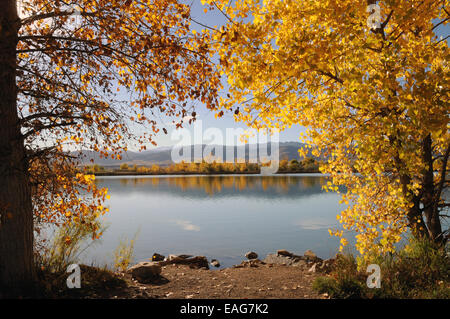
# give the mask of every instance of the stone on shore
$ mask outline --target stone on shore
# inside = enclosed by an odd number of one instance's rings
[[[317,258],[317,256],[313,251],[309,250],[307,250],[306,252],[305,250],[304,256],[307,257],[308,257],[312,259]]]
[[[318,264],[316,263],[312,265],[308,271],[309,272],[315,273],[317,270],[317,266]]]
[[[181,254],[182,255],[178,255],[178,257],[185,259],[187,259],[193,257],[193,255]]]
[[[286,250],[282,249],[283,250],[278,250],[277,253],[277,255],[280,255],[288,257],[292,257],[293,255],[293,254]]]
[[[166,257],[158,253],[154,253],[152,257],[152,261],[156,262],[159,261],[163,261],[165,258]]]
[[[288,256],[280,254],[268,254],[264,260],[265,263],[270,264],[284,265],[291,266],[295,266],[300,267],[305,265],[306,263],[302,256],[297,256],[292,254],[292,256]]]
[[[335,264],[335,259],[332,258],[325,260],[317,262],[316,262],[312,265],[308,271],[310,272],[317,273],[315,272],[322,273],[326,273],[326,274],[331,272],[333,268],[334,262]]]
[[[214,259],[211,260],[211,265],[215,267],[220,267],[220,262],[218,260]]]
[[[161,273],[161,265],[157,262],[141,262],[131,267],[127,270],[127,273],[130,273],[134,279],[141,283],[145,283],[149,281],[158,277]]]
[[[183,259],[187,259],[193,257],[192,255],[183,254],[179,255],[169,254],[167,258],[165,260],[167,261]]]
[[[245,260],[240,263],[242,264],[234,265],[233,268],[242,268],[251,267],[255,267],[255,268],[260,266],[261,265],[265,265],[266,263],[258,259],[252,259],[248,260]]]
[[[323,260],[316,255],[313,251],[309,250],[308,250],[304,252],[304,257],[307,261],[314,262],[322,262]]]
[[[251,252],[247,252],[245,255],[246,258],[250,260],[253,259],[257,259],[258,257],[257,253],[250,251]]]
[[[189,265],[189,267],[194,268],[204,268],[209,269],[209,264],[207,258],[204,256],[200,256],[190,257],[190,255],[182,255],[178,256],[174,255],[169,255],[167,259],[164,261],[159,262],[159,264],[163,266],[171,264],[185,265]]]

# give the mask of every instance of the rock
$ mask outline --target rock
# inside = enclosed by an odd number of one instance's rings
[[[305,250],[304,256],[307,257],[308,257],[312,259],[317,258],[317,256],[313,251],[309,250],[307,250],[306,252]]]
[[[317,271],[316,267],[317,269],[317,263],[313,264],[312,267],[307,271],[310,272],[315,273]]]
[[[304,254],[304,258],[308,261],[317,262],[321,262],[322,260],[321,258],[317,257],[317,256],[313,251],[309,250],[306,250]]]
[[[251,252],[247,252],[245,255],[246,258],[251,260],[252,259],[257,259],[258,257],[257,253],[250,251]]]
[[[211,265],[215,267],[220,267],[220,264],[218,260],[214,259],[211,260]]]
[[[293,254],[286,250],[285,250],[281,249],[283,250],[278,250],[277,252],[277,256],[278,255],[289,257],[293,257]]]
[[[178,258],[178,256],[177,255],[169,254],[165,260],[168,261]]]
[[[152,257],[152,261],[163,261],[165,258],[166,257],[158,253],[154,253]]]
[[[192,255],[182,254],[177,256],[184,259],[187,259],[193,257]]]
[[[334,259],[328,259],[328,260],[316,262],[312,264],[308,271],[311,272],[316,273],[330,273],[332,269],[332,267],[334,263]]]
[[[274,264],[292,266],[304,266],[306,263],[301,256],[292,255],[292,257],[284,256],[286,255],[272,254],[268,254],[264,260],[265,263],[270,264]]]
[[[205,256],[185,257],[190,255],[182,255],[178,256],[174,255],[169,255],[169,257],[164,261],[158,262],[162,266],[171,264],[176,265],[188,265],[192,268],[204,268],[209,269],[209,264],[207,259]]]
[[[335,263],[335,259],[331,258],[326,260],[325,260],[320,263],[319,264],[318,271],[322,273],[329,273],[332,271],[334,263]]]
[[[130,273],[134,279],[141,283],[144,283],[156,278],[160,276],[161,270],[161,265],[157,262],[141,262],[131,267],[127,270],[127,273]]]
[[[234,265],[233,268],[237,268],[254,267],[259,267],[259,265],[265,265],[266,263],[258,259],[249,259],[251,260],[247,260],[240,262],[242,263],[238,265]]]
[[[177,259],[187,259],[193,257],[192,255],[180,254],[182,255],[175,255],[171,254],[164,260],[169,261]]]

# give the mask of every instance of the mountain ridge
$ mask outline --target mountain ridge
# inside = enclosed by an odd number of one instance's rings
[[[80,161],[80,165],[90,165],[94,163],[102,166],[106,166],[110,167],[115,166],[119,166],[125,163],[129,165],[147,166],[155,164],[160,165],[169,165],[174,163],[172,160],[172,151],[174,147],[163,146],[153,149],[140,152],[132,151],[128,151],[122,154],[122,160],[100,158],[99,154],[93,151],[83,150],[79,152],[71,152],[79,156]],[[297,151],[306,144],[302,143],[296,142],[279,142],[279,159],[281,160],[285,159],[290,160],[297,159],[297,160],[301,159]],[[206,146],[210,148],[218,148],[222,147],[223,155],[228,162],[230,160],[226,157],[227,151],[231,152],[230,148],[234,148],[234,160],[237,161],[237,155],[244,152],[246,161],[249,159],[249,143],[241,146],[233,146],[202,144],[202,155]],[[272,143],[264,143],[262,144],[258,144],[258,151],[266,147],[266,154],[270,155],[270,151],[272,147]],[[201,145],[191,145],[191,161],[194,161],[194,148]],[[313,157],[309,151],[307,157]]]

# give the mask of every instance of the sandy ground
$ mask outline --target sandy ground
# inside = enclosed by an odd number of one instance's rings
[[[289,299],[295,298],[308,299],[327,298],[314,292],[311,287],[313,281],[317,274],[308,272],[306,268],[281,265],[260,265],[256,267],[234,268],[227,268],[219,270],[193,269],[185,265],[167,265],[162,268],[161,277],[154,282],[143,284],[132,279],[130,275],[121,274],[129,285],[129,294],[113,296],[110,298],[158,298],[197,299],[234,298],[239,299],[243,298],[256,299],[278,298]]]

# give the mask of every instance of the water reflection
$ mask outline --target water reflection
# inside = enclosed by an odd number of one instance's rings
[[[223,266],[227,267],[240,262],[247,251],[254,250],[262,257],[279,249],[287,249],[297,253],[302,253],[309,248],[323,258],[327,258],[335,253],[338,247],[338,240],[329,236],[327,228],[340,226],[335,217],[342,208],[339,203],[339,194],[325,192],[322,187],[327,181],[327,177],[316,174],[306,175],[282,175],[270,176],[248,175],[192,176],[99,177],[96,182],[99,186],[108,188],[111,199],[106,202],[111,211],[103,217],[109,226],[102,238],[102,244],[87,252],[85,259],[86,263],[94,260],[99,264],[112,262],[112,253],[117,246],[121,237],[133,238],[138,229],[140,233],[135,242],[135,261],[147,260],[153,253],[203,255],[209,258],[218,259]]]
[[[298,196],[299,194],[308,195],[322,192],[322,185],[327,182],[327,177],[315,174],[298,176],[294,175],[260,176],[258,175],[230,175],[198,176],[167,176],[125,177],[117,178],[101,177],[97,178],[97,184],[102,187],[108,187],[110,191],[119,193],[142,192],[150,192],[169,193],[175,196],[181,196],[204,197],[202,196],[217,197],[235,195],[261,197],[287,197]]]

